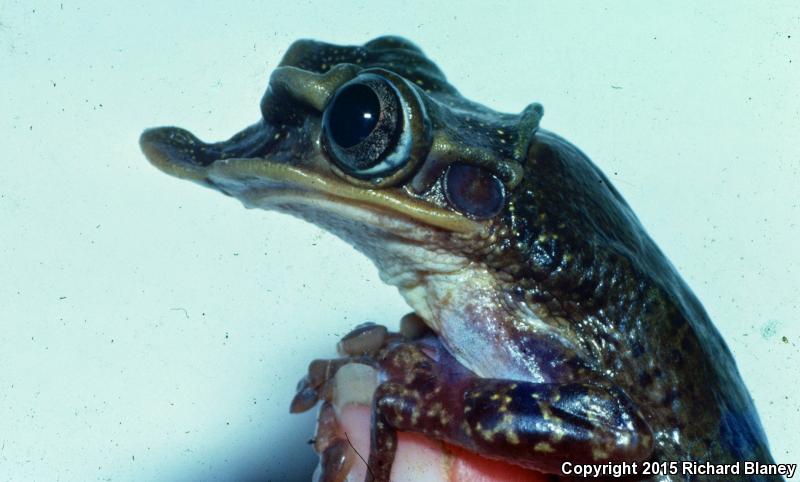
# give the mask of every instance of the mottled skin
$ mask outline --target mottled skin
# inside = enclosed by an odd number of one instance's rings
[[[365,362],[381,368],[381,381],[373,400],[373,442],[368,479],[388,480],[398,430],[421,432],[494,458],[557,475],[563,461],[579,462],[696,460],[723,463],[741,460],[772,461],[758,417],[728,349],[699,302],[644,230],[627,204],[595,165],[572,144],[538,127],[543,109],[534,103],[518,115],[498,113],[463,98],[416,46],[402,39],[384,36],[361,46],[338,46],[310,41],[295,42],[273,74],[261,105],[263,119],[226,142],[206,145],[185,131],[174,128],[153,129],[142,134],[142,147],[152,162],[166,172],[212,187],[242,200],[246,205],[285,211],[308,220],[344,238],[375,261],[384,280],[396,286],[436,335],[437,349],[422,350],[419,340],[392,341]],[[353,176],[333,163],[321,129],[322,115],[339,86],[368,72],[390,81],[406,104],[405,128],[413,133],[409,157],[398,172],[373,178]],[[506,197],[501,211],[489,219],[475,219],[453,207],[443,192],[442,173],[455,161],[480,166],[504,182]],[[652,480],[686,480],[682,475],[665,475]]]

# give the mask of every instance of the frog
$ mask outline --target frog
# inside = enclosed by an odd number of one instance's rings
[[[399,36],[383,36],[359,45],[340,45],[305,39],[292,44],[270,76],[257,122],[222,142],[204,142],[186,130],[172,126],[147,129],[139,142],[146,159],[162,171],[238,199],[245,207],[289,213],[335,234],[373,261],[382,281],[397,288],[412,310],[396,334],[379,325],[360,326],[340,343],[342,359],[313,361],[293,402],[292,411],[302,411],[331,396],[329,386],[339,372],[369,369],[370,444],[365,481],[389,481],[400,433],[417,433],[489,458],[565,479],[568,465],[655,464],[655,472],[638,474],[637,480],[718,480],[714,475],[687,475],[669,464],[680,461],[729,465],[743,460],[774,463],[757,412],[727,345],[696,296],[655,243],[617,189],[585,153],[560,136],[541,127],[544,109],[534,102],[517,114],[501,113],[463,97],[416,44]],[[323,456],[327,481],[339,477],[345,458],[342,440],[328,441]],[[744,480],[783,480],[777,475],[740,476]]]

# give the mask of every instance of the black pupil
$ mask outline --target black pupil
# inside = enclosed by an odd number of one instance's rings
[[[358,144],[368,137],[378,123],[380,112],[380,102],[375,92],[368,86],[361,84],[353,84],[344,88],[338,93],[329,109],[329,127],[332,140],[343,148],[349,148]]]

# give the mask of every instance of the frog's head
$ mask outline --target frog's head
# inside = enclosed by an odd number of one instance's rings
[[[381,37],[358,47],[338,46],[307,40],[295,42],[273,73],[261,104],[262,119],[224,142],[204,143],[185,130],[168,126],[144,131],[140,144],[149,161],[166,173],[208,186],[242,201],[247,206],[283,211],[313,222],[350,242],[373,259],[385,280],[396,285],[413,284],[420,273],[447,272],[469,263],[482,263],[499,251],[515,249],[505,234],[513,230],[514,207],[520,191],[516,189],[524,176],[524,160],[542,113],[540,105],[531,105],[518,115],[501,114],[462,98],[440,71],[415,45],[396,37]]]

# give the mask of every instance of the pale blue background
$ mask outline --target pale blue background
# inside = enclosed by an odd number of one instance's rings
[[[243,209],[233,200],[161,174],[144,161],[136,142],[146,126],[175,123],[211,140],[224,138],[258,118],[258,103],[268,75],[292,40],[306,36],[341,43],[360,43],[385,32],[406,35],[422,46],[466,96],[501,110],[518,111],[534,99],[545,105],[544,125],[578,144],[605,170],[706,305],[738,359],[780,462],[800,462],[798,395],[800,267],[799,239],[800,131],[800,9],[797,2],[418,2],[43,2],[3,0],[0,4],[0,451],[0,481],[302,480],[314,462],[307,444],[314,416],[290,417],[286,408],[309,359],[332,354],[337,337],[365,319],[393,324],[406,309],[394,290],[381,285],[371,264],[336,239],[290,217]]]

